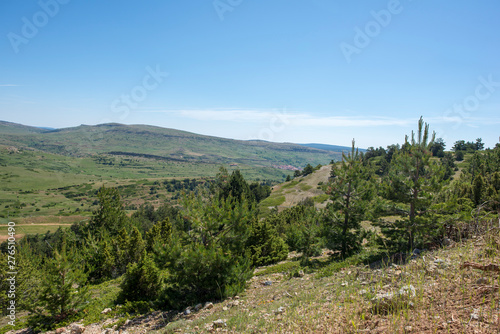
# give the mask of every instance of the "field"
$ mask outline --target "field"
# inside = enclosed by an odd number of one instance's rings
[[[339,152],[327,151],[294,144],[280,144],[258,141],[240,141],[199,135],[176,130],[140,125],[128,126],[117,124],[110,124],[95,126],[83,126],[51,131],[0,121],[0,223],[6,222],[15,218],[23,218],[47,216],[90,216],[96,203],[96,193],[101,186],[118,187],[128,210],[133,210],[145,203],[156,205],[169,200],[176,200],[187,185],[202,183],[215,176],[222,166],[230,172],[238,168],[247,180],[280,183],[293,172],[272,167],[278,165],[293,165],[301,167],[308,163],[326,163],[339,156]],[[286,203],[286,201],[270,199],[269,207]],[[304,183],[302,190],[308,192],[309,188]],[[183,182],[184,187],[172,182]]]
[[[188,163],[190,162],[169,162],[140,158],[118,157],[108,158],[70,157],[44,152],[28,150],[13,152],[4,146],[0,146],[0,219],[9,219],[15,217],[32,217],[52,215],[90,215],[96,200],[96,193],[101,186],[118,187],[127,206],[134,208],[143,203],[158,204],[175,196],[178,192],[168,191],[165,182],[176,180],[183,183],[186,179],[201,182],[215,176],[219,169],[219,165]],[[271,179],[283,178],[283,171],[270,168],[256,168],[240,164],[239,168],[247,177],[257,179],[263,177]],[[227,166],[230,171],[236,167]]]

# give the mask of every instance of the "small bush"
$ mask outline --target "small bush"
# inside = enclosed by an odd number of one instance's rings
[[[119,300],[126,301],[135,301],[156,300],[158,297],[158,292],[161,291],[162,285],[162,280],[160,271],[156,266],[153,260],[148,255],[144,254],[141,260],[137,263],[129,264],[123,281],[121,285],[122,291],[119,297]]]

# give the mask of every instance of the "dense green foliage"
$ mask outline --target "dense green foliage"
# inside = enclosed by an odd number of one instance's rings
[[[332,195],[332,202],[327,207],[325,218],[325,230],[328,247],[335,251],[339,251],[342,258],[357,252],[361,248],[360,231],[360,221],[367,216],[368,212],[369,202],[373,195],[373,185],[374,181],[371,175],[371,169],[363,166],[361,157],[355,147],[355,143],[353,139],[352,146],[352,150],[347,156],[345,153],[339,166],[332,166],[331,179],[328,192]]]
[[[431,148],[435,139],[435,134],[430,137],[429,126],[420,118],[418,125],[418,131],[415,137],[413,131],[410,139],[407,135],[404,147],[394,155],[387,178],[383,181],[384,194],[401,218],[394,222],[388,222],[382,221],[380,225],[384,234],[388,236],[387,245],[391,250],[399,250],[412,251],[415,246],[415,240],[431,233],[433,229],[429,224],[429,217],[427,210],[432,203],[433,197],[442,188],[444,170],[441,164],[431,160]]]
[[[417,131],[406,137],[405,143],[358,153],[353,142],[351,151],[343,155],[342,161],[332,164],[329,181],[317,185],[327,193],[328,204],[320,209],[313,198],[307,198],[288,208],[274,208],[268,216],[260,216],[256,205],[271,194],[269,184],[246,181],[239,170],[230,172],[224,168],[210,181],[196,183],[191,180],[152,184],[152,187],[168,186],[185,190],[177,206],[165,201],[162,205],[143,204],[131,214],[127,214],[121,195],[127,189],[102,187],[95,195],[96,204],[90,219],[51,233],[25,236],[18,244],[18,280],[20,295],[19,309],[31,312],[31,324],[43,324],[47,328],[59,321],[69,321],[87,311],[89,299],[88,288],[117,279],[115,301],[136,310],[152,307],[176,309],[201,302],[220,300],[243,291],[256,266],[272,264],[286,259],[290,250],[302,255],[301,266],[314,266],[314,256],[319,255],[325,247],[332,251],[331,261],[347,261],[365,256],[361,251],[365,248],[376,254],[410,253],[416,248],[434,247],[447,238],[457,239],[473,235],[478,228],[478,219],[493,219],[500,209],[500,145],[486,151],[478,139],[473,147],[467,143],[456,145],[455,151],[464,153],[464,162],[456,163],[452,153],[444,151],[445,144],[430,133],[429,126],[420,118]],[[2,262],[0,286],[4,287],[7,270]],[[310,174],[320,167],[307,166],[298,176]],[[9,298],[2,292],[0,302],[4,310]],[[290,188],[300,183],[295,180],[286,185]],[[7,243],[1,246],[2,253],[7,253]]]
[[[45,262],[43,270],[43,277],[40,281],[40,292],[28,307],[37,317],[43,318],[46,311],[53,321],[61,320],[78,313],[85,305],[88,298],[87,279],[79,263],[77,255],[68,252],[65,238],[64,237],[59,250],[54,250],[53,258],[49,258]]]

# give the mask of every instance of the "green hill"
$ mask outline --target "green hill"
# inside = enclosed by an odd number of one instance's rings
[[[323,144],[315,143],[310,143],[306,144],[299,144],[306,147],[307,147],[319,149],[323,150],[336,152],[340,152],[344,151],[345,152],[349,152],[351,149],[351,147],[334,145]],[[359,149],[360,152],[364,152],[367,150],[363,149]]]
[[[5,135],[11,135],[13,134],[24,135],[36,133],[41,133],[46,131],[40,128],[22,125],[20,124],[3,121],[0,121],[0,134]]]
[[[64,215],[89,215],[93,207],[93,198],[98,188],[103,185],[119,187],[127,207],[134,208],[143,203],[158,205],[178,195],[170,188],[177,185],[165,183],[173,179],[195,179],[203,183],[202,178],[213,178],[222,165],[229,170],[239,169],[248,180],[281,182],[292,173],[291,167],[301,168],[308,164],[325,164],[339,157],[340,153],[304,147],[294,144],[234,140],[200,135],[183,131],[144,125],[105,124],[94,126],[83,125],[76,127],[60,129],[44,129],[0,121],[0,200],[3,204],[0,208],[0,218],[57,216]]]
[[[145,125],[127,125],[112,123],[93,126],[82,125],[77,127],[49,130],[44,130],[12,123],[2,122],[0,126],[0,144],[21,147],[26,147],[47,152],[71,156],[86,156],[100,154],[135,156],[153,159],[215,164],[243,164],[255,167],[268,167],[284,165],[290,165],[300,168],[309,163],[314,164],[325,164],[340,156],[340,150],[336,152],[301,146],[297,144],[234,140],[202,135],[171,129]]]
[[[332,165],[326,165],[308,175],[297,177],[289,181],[273,186],[272,191],[270,196],[258,204],[260,208],[263,216],[267,215],[271,209],[276,208],[280,211],[284,209],[292,207],[306,200],[311,199],[313,200],[317,208],[324,208],[329,201],[329,197],[325,192],[324,185],[326,185],[329,178]]]

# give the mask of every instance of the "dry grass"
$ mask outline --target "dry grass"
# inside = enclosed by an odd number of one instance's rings
[[[247,290],[238,297],[214,304],[213,308],[205,308],[187,315],[182,312],[158,312],[135,319],[121,329],[131,333],[210,333],[217,332],[240,333],[500,333],[499,283],[499,273],[495,271],[484,271],[469,267],[462,268],[462,264],[466,262],[484,265],[500,263],[500,230],[491,230],[487,235],[431,252],[427,252],[403,265],[392,265],[379,269],[371,269],[367,266],[350,266],[334,273],[330,276],[319,278],[318,273],[307,273],[300,277],[293,277],[287,272],[298,268],[286,263],[263,269],[249,281]],[[415,296],[406,298],[393,298],[390,307],[377,307],[372,298],[381,294],[395,292],[410,285],[415,289]],[[214,321],[222,319],[225,324],[220,327],[214,326]],[[294,265],[297,260],[292,258],[287,261]]]
[[[277,206],[280,211],[293,206],[308,198],[313,198],[325,194],[323,190],[318,189],[318,184],[327,182],[330,174],[331,165],[321,166],[320,169],[304,177],[299,177],[292,180],[273,187],[271,196],[284,196],[285,200]],[[317,207],[325,207],[327,202],[326,201],[316,204]]]
[[[280,273],[254,277],[249,283],[249,287],[235,307],[233,299],[216,305],[212,310],[203,310],[187,318],[180,316],[177,321],[170,322],[161,332],[205,333],[225,330],[234,333],[453,333],[496,333],[500,332],[499,313],[499,276],[497,272],[487,272],[469,268],[459,269],[465,261],[483,264],[500,263],[500,238],[497,231],[489,236],[428,253],[401,266],[392,265],[386,268],[373,270],[366,267],[350,267],[325,278],[316,278],[314,274],[307,274],[303,277],[291,278],[286,274]],[[395,302],[392,309],[386,312],[378,312],[371,299],[378,294],[398,291],[401,287],[410,285],[415,288],[416,296],[407,302]],[[210,325],[218,318],[226,319],[227,328],[217,329]],[[271,281],[272,285],[264,285],[265,281]]]

